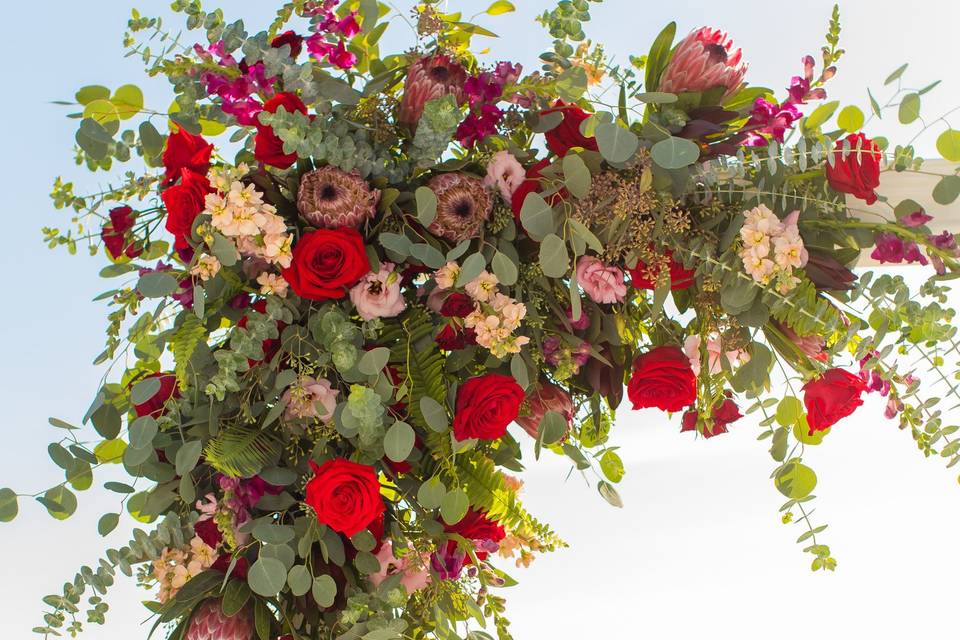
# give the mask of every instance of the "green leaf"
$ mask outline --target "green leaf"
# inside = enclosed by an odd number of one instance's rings
[[[544,199],[540,194],[533,192],[526,195],[523,202],[520,215],[521,223],[532,239],[539,241],[554,230],[556,223],[554,210]]]
[[[921,101],[919,94],[915,93],[910,93],[903,98],[900,104],[898,113],[899,121],[903,124],[909,124],[915,121],[920,117]]]
[[[607,450],[600,459],[600,467],[604,474],[611,482],[615,483],[620,482],[624,475],[625,471],[621,458],[614,450]]]
[[[385,368],[390,356],[390,350],[385,347],[377,347],[364,353],[358,364],[358,370],[365,375],[377,375]]]
[[[142,380],[134,385],[130,392],[130,402],[134,405],[140,405],[149,401],[160,391],[161,385],[159,378],[155,377],[150,377]]]
[[[410,254],[425,265],[434,269],[438,269],[443,266],[446,262],[444,254],[431,245],[424,243],[410,245]]]
[[[873,114],[878,118],[882,119],[882,114],[881,109],[879,104],[868,87],[868,96]]]
[[[175,277],[166,272],[153,271],[146,274],[140,278],[137,284],[138,291],[147,298],[159,298],[168,296],[175,292],[178,288],[178,282]]]
[[[175,459],[176,474],[182,476],[191,471],[196,467],[203,449],[202,442],[198,440],[193,440],[183,444],[177,452]]]
[[[839,126],[849,133],[853,133],[861,129],[865,120],[863,112],[856,106],[850,105],[841,110],[837,121]]]
[[[559,278],[565,276],[569,268],[569,257],[566,244],[557,234],[550,233],[543,240],[540,246],[539,255],[539,264],[544,275],[551,278]]]
[[[94,449],[94,453],[100,462],[106,464],[117,464],[121,463],[124,453],[127,448],[127,443],[121,439],[108,439],[97,445]]]
[[[649,104],[667,104],[677,102],[679,98],[676,94],[661,92],[646,92],[635,95],[635,98],[639,101]]]
[[[817,477],[813,470],[797,461],[790,461],[775,475],[775,486],[786,497],[797,500],[804,498],[811,494],[817,483]]]
[[[283,563],[276,558],[260,557],[250,568],[248,574],[248,583],[253,592],[263,597],[272,598],[279,594],[286,583],[287,571]]]
[[[0,522],[10,522],[14,520],[18,513],[18,496],[12,489],[6,488],[0,488]]]
[[[413,448],[415,439],[415,434],[413,428],[405,422],[399,421],[393,424],[387,431],[384,438],[384,450],[388,458],[395,462],[403,462],[409,455]]]
[[[576,235],[582,239],[588,246],[596,252],[602,254],[605,248],[601,242],[594,233],[589,230],[582,222],[571,217],[566,220]]]
[[[939,204],[944,205],[948,205],[954,202],[960,195],[960,176],[952,175],[946,175],[938,182],[933,191],[933,199]]]
[[[686,139],[671,136],[654,144],[651,150],[651,157],[656,164],[665,169],[672,170],[679,169],[693,164],[699,159],[700,153],[699,147],[692,141]]]
[[[404,257],[410,255],[411,245],[411,241],[404,235],[388,232],[380,233],[379,239],[379,243],[385,248]]]
[[[600,154],[609,162],[617,164],[624,163],[632,157],[639,147],[639,138],[631,131],[613,123],[600,123],[596,129],[596,138]]]
[[[485,12],[489,15],[495,16],[515,11],[516,9],[512,3],[506,0],[495,0],[488,8]]]
[[[232,617],[241,611],[248,601],[252,594],[250,589],[246,582],[238,579],[232,579],[227,582],[221,604],[222,612],[228,617]]]
[[[117,109],[120,119],[125,120],[132,118],[140,112],[144,106],[144,96],[142,91],[136,85],[128,84],[118,88],[110,99],[110,101]]]
[[[357,553],[357,554],[353,561],[354,565],[361,574],[366,575],[377,573],[381,568],[379,560],[371,553],[367,551],[362,551]]]
[[[943,158],[951,162],[960,162],[960,130],[948,129],[939,135],[936,144],[937,151]]]
[[[438,508],[442,502],[447,493],[447,488],[439,477],[435,476],[422,484],[418,490],[417,499],[423,508],[430,510]]]
[[[620,508],[624,506],[622,499],[614,487],[607,481],[602,480],[598,482],[598,490],[602,497],[610,504],[615,507]]]
[[[529,371],[521,354],[515,354],[511,359],[510,366],[511,374],[523,389],[527,389],[529,386]]]
[[[110,98],[111,93],[108,87],[97,85],[89,85],[81,88],[75,95],[76,101],[81,104],[85,105],[96,100],[106,100]]]
[[[421,412],[428,427],[432,430],[438,433],[443,433],[447,431],[449,427],[447,409],[432,397],[424,395],[420,399],[419,404]]]
[[[303,565],[294,565],[287,574],[287,582],[293,595],[299,597],[304,595],[311,590],[313,580],[309,570]]]
[[[150,416],[142,416],[134,421],[130,426],[128,432],[128,438],[131,446],[136,449],[143,449],[151,446],[154,438],[158,432],[158,426],[156,420]]]
[[[51,443],[48,447],[48,454],[55,464],[65,470],[69,469],[73,465],[74,457],[63,446],[57,443]]]
[[[448,491],[441,500],[440,509],[441,518],[449,525],[454,525],[462,520],[466,514],[469,506],[469,500],[463,489],[458,488]]]
[[[279,545],[283,545],[293,540],[295,536],[295,532],[292,526],[275,524],[268,519],[258,521],[251,532],[254,538],[266,544]]]
[[[140,141],[146,154],[151,157],[159,156],[163,150],[165,139],[157,130],[155,126],[149,121],[144,121],[139,126]]]
[[[511,286],[517,283],[518,275],[518,269],[514,262],[507,256],[498,250],[494,255],[491,263],[493,271],[500,283],[506,286]]]
[[[670,57],[673,42],[676,32],[676,22],[671,22],[660,32],[652,44],[646,61],[644,87],[648,91],[658,91],[660,79]]]
[[[213,254],[224,267],[232,267],[239,261],[239,254],[234,243],[220,233],[213,233],[214,242],[211,250]]]
[[[455,284],[456,287],[462,287],[476,278],[486,269],[486,260],[481,252],[477,252],[467,257],[462,264],[460,270],[458,277]]]
[[[417,218],[425,227],[430,225],[436,217],[438,202],[436,195],[429,187],[421,186],[415,190],[415,197],[417,208]]]
[[[119,482],[112,481],[104,483],[104,487],[106,489],[117,493],[126,494],[131,494],[135,492],[135,490],[132,486]]]
[[[884,86],[887,86],[901,77],[908,67],[908,63],[905,63],[897,69],[888,76],[884,82]]]
[[[270,632],[275,619],[263,600],[256,599],[254,606],[254,625],[259,640],[270,640]]]
[[[322,608],[328,608],[333,605],[337,594],[337,588],[334,579],[328,575],[321,575],[314,579],[311,591],[313,597],[318,606]]]
[[[775,416],[776,421],[782,426],[787,427],[793,426],[800,418],[804,412],[803,406],[798,398],[791,396],[786,396],[778,404]]]
[[[568,428],[568,423],[566,419],[562,414],[552,410],[546,412],[543,416],[540,422],[538,436],[539,441],[546,445],[554,444],[564,437]]]
[[[71,490],[66,487],[61,485],[48,490],[42,497],[36,499],[47,508],[49,514],[53,517],[59,520],[64,520],[68,518],[76,511],[77,505],[77,500],[75,495]]]
[[[99,535],[106,537],[118,526],[120,513],[106,513],[99,519],[97,527]]]
[[[803,130],[810,131],[817,129],[829,120],[833,115],[839,106],[839,101],[832,101],[823,104],[816,108],[803,122]]]
[[[573,153],[569,153],[562,159],[562,167],[564,179],[564,183],[568,191],[574,196],[579,199],[583,199],[589,194],[591,182],[591,175],[589,170],[583,160],[578,154]]]

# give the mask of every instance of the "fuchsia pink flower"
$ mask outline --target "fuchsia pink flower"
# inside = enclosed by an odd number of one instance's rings
[[[800,119],[803,115],[794,104],[788,101],[780,105],[759,97],[755,102],[747,127],[752,129],[748,134],[746,144],[750,146],[763,146],[767,144],[767,140],[761,133],[771,137],[779,142],[783,142],[786,131],[792,129],[794,122]]]
[[[941,234],[930,236],[929,239],[933,246],[953,257],[960,257],[960,249],[957,244],[955,236],[950,232],[945,230]],[[930,254],[930,258],[937,273],[941,275],[946,273],[945,265],[942,258],[935,254]]]
[[[732,96],[742,85],[748,66],[742,62],[742,52],[740,48],[734,49],[733,41],[722,30],[704,27],[690,33],[676,48],[673,56],[665,69],[657,90],[670,93],[701,92],[718,87],[725,88],[724,97]]]
[[[875,241],[875,247],[870,257],[882,263],[898,264],[903,263],[918,263],[922,265],[928,264],[927,259],[922,255],[916,242],[904,240],[894,233],[886,232],[877,233]]]

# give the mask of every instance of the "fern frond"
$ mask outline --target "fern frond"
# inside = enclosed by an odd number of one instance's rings
[[[178,385],[181,390],[189,388],[188,368],[192,356],[199,343],[207,337],[207,330],[201,321],[194,313],[187,311],[180,326],[174,333],[170,342],[170,347],[175,360],[175,372]]]
[[[232,427],[222,431],[206,445],[204,453],[207,464],[224,474],[235,477],[249,477],[255,475],[277,456],[280,451],[281,444],[277,435],[271,431],[259,429],[255,427]]]

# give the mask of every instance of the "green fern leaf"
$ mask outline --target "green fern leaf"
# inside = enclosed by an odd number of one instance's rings
[[[208,443],[204,451],[206,463],[220,472],[233,477],[249,477],[258,473],[279,454],[281,444],[277,435],[270,431],[253,428],[235,427],[226,429]]]
[[[188,374],[190,360],[196,348],[207,336],[206,328],[193,312],[186,311],[180,327],[174,333],[171,340],[171,348],[175,361],[175,372],[178,384],[181,389],[186,389],[190,387]]]

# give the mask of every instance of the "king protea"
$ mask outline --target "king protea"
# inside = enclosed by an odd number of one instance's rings
[[[250,608],[245,608],[229,617],[222,612],[221,599],[209,599],[202,603],[195,611],[190,621],[189,627],[183,640],[252,640],[254,635],[254,622]]]
[[[728,97],[737,91],[742,85],[748,67],[742,60],[742,50],[733,48],[733,42],[725,32],[708,27],[704,27],[689,34],[677,47],[663,74],[659,84],[658,91],[670,93],[701,92],[718,87],[725,88],[724,97]]]
[[[414,131],[422,115],[425,105],[428,101],[452,94],[460,105],[466,102],[463,87],[468,77],[463,66],[445,54],[438,53],[421,58],[410,65],[405,81],[403,95],[399,109],[398,122]]]

